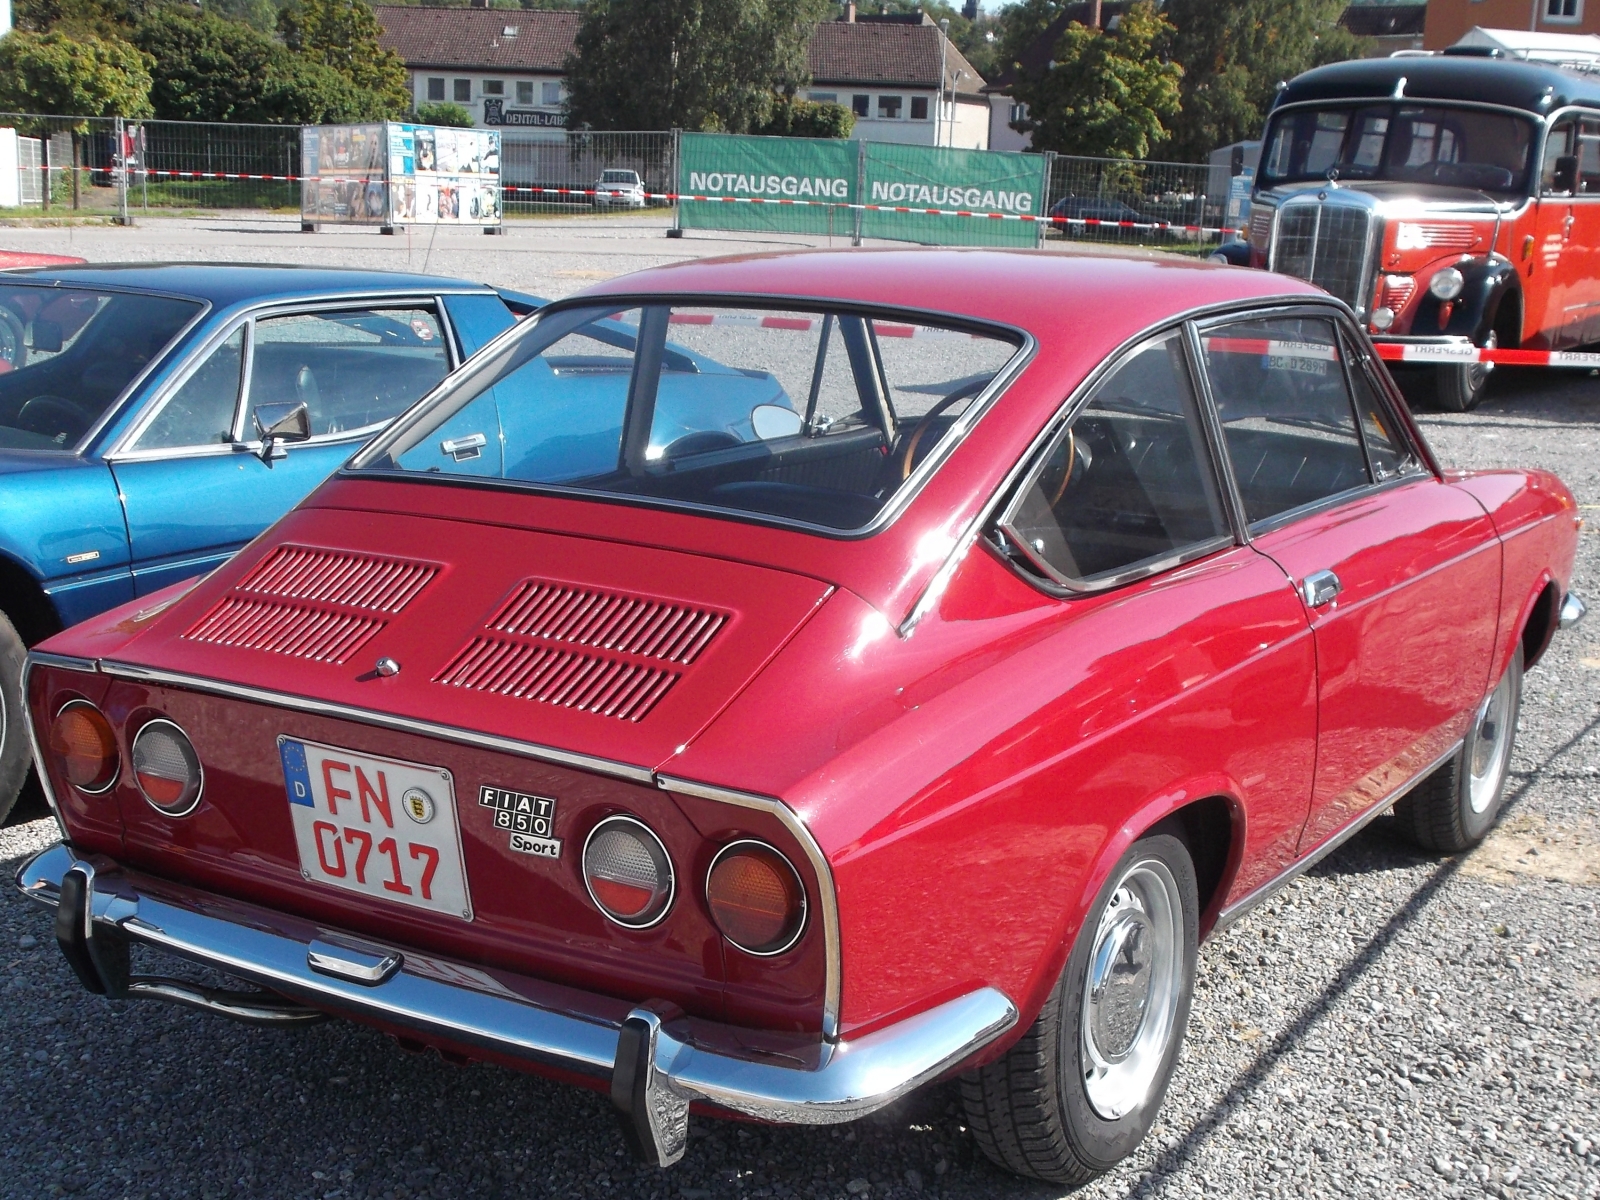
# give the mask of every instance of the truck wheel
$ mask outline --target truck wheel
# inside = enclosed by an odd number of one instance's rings
[[[1133,1151],[1146,1135],[1164,1098],[1176,1062],[1189,1012],[1196,961],[1198,906],[1195,870],[1184,844],[1168,834],[1154,834],[1135,843],[1114,870],[1076,938],[1064,972],[1032,1027],[1003,1058],[961,1078],[961,1093],[969,1125],[980,1148],[994,1163],[1014,1173],[1076,1187],[1109,1169]]]
[[[27,719],[21,691],[21,676],[26,654],[24,643],[5,614],[0,612],[0,823],[8,816],[27,776],[31,760],[31,750],[25,723]]]
[[[1435,385],[1436,403],[1441,410],[1455,412],[1467,412],[1477,407],[1486,393],[1494,365],[1480,362],[1439,366],[1436,370]],[[1483,344],[1482,349],[1494,349],[1498,343],[1497,335],[1492,330]]]
[[[1479,844],[1491,829],[1501,807],[1520,708],[1524,653],[1519,645],[1504,675],[1474,715],[1460,752],[1395,804],[1395,814],[1404,832],[1423,849],[1443,853],[1459,853]]]

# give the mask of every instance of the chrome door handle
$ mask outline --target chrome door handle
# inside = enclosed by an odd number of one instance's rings
[[[1320,570],[1305,577],[1300,586],[1300,593],[1307,607],[1314,608],[1323,606],[1333,601],[1342,590],[1342,585],[1337,575],[1331,570]]]

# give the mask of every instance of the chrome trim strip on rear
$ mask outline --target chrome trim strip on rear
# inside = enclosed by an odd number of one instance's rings
[[[622,1027],[638,1014],[661,1019],[620,1000],[465,963],[391,950],[403,963],[383,982],[359,982],[317,973],[307,963],[314,938],[332,933],[306,921],[210,893],[121,871],[103,860],[86,896],[86,915],[100,936],[123,937],[222,971],[325,1010],[347,1013],[605,1082],[617,1072]],[[827,1125],[863,1117],[959,1064],[1015,1026],[1020,1014],[1009,998],[992,988],[982,987],[850,1042],[793,1047],[782,1053],[732,1050],[762,1033],[693,1019],[665,1023],[646,1065],[658,1096],[673,1106],[699,1100],[766,1121]],[[46,904],[57,904],[66,873],[85,868],[67,847],[56,844],[26,862],[16,874],[20,891]],[[151,992],[141,993],[194,1004],[194,996]],[[171,989],[192,985],[162,980]]]
[[[37,776],[49,807],[57,825],[63,842],[70,842],[70,836],[61,813],[61,809],[53,788],[28,704],[30,674],[36,666],[46,666],[91,672],[98,672],[98,665],[94,661],[30,650],[25,659],[20,682],[22,711],[19,715],[28,737]]]
[[[658,773],[654,781],[664,790],[766,812],[778,819],[796,840],[812,867],[821,902],[819,906],[824,940],[825,973],[822,1033],[829,1042],[837,1041],[839,1034],[841,972],[840,967],[840,936],[836,893],[828,860],[808,828],[795,812],[780,799],[701,783]]]
[[[1327,838],[1312,851],[1275,876],[1219,912],[1212,933],[1219,933],[1347,842],[1378,817],[1388,811],[1396,802],[1462,750],[1463,742],[1458,740],[1449,750],[1417,772],[1401,785]]]
[[[647,768],[506,737],[321,700],[111,660],[99,660],[98,669],[104,674],[137,682],[149,683],[277,706],[311,714],[349,720],[377,727],[513,754],[648,785],[655,783],[655,774]]]
[[[27,654],[28,665],[34,665],[81,671],[87,673],[96,673],[100,670],[98,662],[92,659],[34,650]]]

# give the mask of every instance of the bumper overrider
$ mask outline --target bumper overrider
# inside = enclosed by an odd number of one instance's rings
[[[1019,1018],[1015,1005],[998,990],[984,987],[856,1039],[840,1042],[777,1040],[766,1054],[746,1048],[751,1033],[676,1015],[522,976],[381,945],[278,912],[123,869],[101,856],[81,860],[65,845],[56,845],[26,862],[16,880],[23,894],[56,908],[55,932],[63,953],[87,988],[114,998],[164,999],[258,1024],[294,1024],[342,1013],[607,1083],[625,1134],[640,1159],[662,1167],[676,1162],[685,1151],[691,1102],[781,1124],[844,1123],[875,1111],[961,1063],[1010,1029]],[[181,980],[130,974],[130,944],[142,943],[253,983],[266,991],[227,991]]]

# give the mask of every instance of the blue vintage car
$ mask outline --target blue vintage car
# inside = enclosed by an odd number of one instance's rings
[[[421,275],[277,266],[175,264],[59,267],[0,274],[0,820],[9,811],[30,761],[17,690],[24,646],[96,613],[216,566],[292,506],[385,424],[538,302],[469,282]],[[292,414],[303,403],[308,440],[262,446],[257,421]]]

